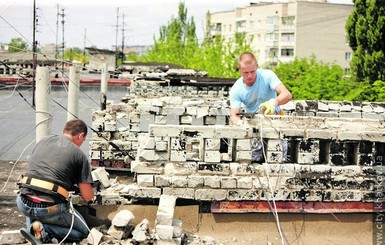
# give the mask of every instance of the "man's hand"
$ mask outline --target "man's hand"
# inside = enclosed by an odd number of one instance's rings
[[[259,105],[259,109],[262,109],[260,108],[265,107],[266,109],[264,113],[266,115],[271,115],[275,113],[275,109],[277,105],[278,107],[278,101],[275,99],[273,98]]]

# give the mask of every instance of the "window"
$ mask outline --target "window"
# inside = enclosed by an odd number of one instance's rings
[[[281,36],[281,41],[284,42],[290,42],[294,41],[294,33],[282,33]]]
[[[351,61],[351,52],[346,52],[345,55],[345,61]]]
[[[266,19],[266,24],[270,24],[277,25],[279,24],[279,17],[277,16],[268,16]]]
[[[246,21],[244,20],[240,20],[242,21],[237,21],[236,24],[237,29],[238,28],[242,28],[246,27]]]
[[[290,57],[290,56],[294,56],[294,50],[292,49],[282,49],[281,52],[281,56]]]
[[[282,17],[282,24],[285,25],[292,25],[294,24],[295,18],[294,16],[289,16],[291,17]]]

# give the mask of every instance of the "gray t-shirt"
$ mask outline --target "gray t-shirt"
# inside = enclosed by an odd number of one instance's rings
[[[26,174],[26,176],[38,178],[55,183],[63,187],[69,191],[75,191],[74,185],[80,183],[93,183],[91,172],[91,167],[86,154],[67,137],[63,135],[60,136],[56,135],[52,135],[43,138],[39,141],[34,149],[30,158]]]

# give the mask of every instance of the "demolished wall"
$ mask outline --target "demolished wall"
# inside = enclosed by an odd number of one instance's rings
[[[135,183],[119,187],[120,195],[130,198],[159,198],[161,194],[172,195],[180,198],[204,201],[267,201],[273,197],[279,201],[368,202],[374,202],[378,195],[378,188],[385,171],[384,104],[318,101],[291,101],[282,108],[285,112],[285,116],[273,116],[253,115],[245,120],[245,124],[241,126],[230,126],[228,118],[228,85],[212,84],[208,86],[199,86],[188,84],[173,86],[162,81],[138,81],[133,83],[121,103],[110,104],[106,111],[94,111],[92,128],[97,129],[90,142],[90,156],[94,166],[98,166],[127,169],[135,174]],[[262,159],[255,159],[252,154],[261,139]]]

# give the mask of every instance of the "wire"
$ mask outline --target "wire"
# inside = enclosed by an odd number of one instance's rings
[[[3,192],[8,183],[13,172],[16,165],[20,159],[22,155],[23,155],[25,151],[31,144],[35,142],[35,138],[33,141],[26,146],[14,164],[6,181],[4,184],[3,188],[0,191],[1,192]]]
[[[62,244],[67,238],[70,234],[73,228],[74,223],[75,219],[75,217],[79,219],[87,229],[88,230],[92,240],[91,244],[93,244],[94,239],[93,237],[90,229],[86,223],[83,219],[76,211],[76,210],[73,205],[72,198],[72,194],[71,192],[68,199],[69,205],[69,211],[72,215],[71,216],[71,225],[66,235],[59,243],[60,244]]]
[[[277,228],[281,238],[282,245],[284,245],[286,240],[288,243],[286,236],[283,234],[279,219],[279,217],[275,200],[275,190],[273,190],[273,189],[270,182],[270,177],[269,173],[266,168],[266,165],[264,167],[265,173],[267,177],[268,181],[268,186],[270,189],[271,194],[271,198],[273,205],[273,211],[272,209],[273,214],[274,218],[275,216]],[[260,139],[263,139],[263,118],[266,117],[263,113],[262,116],[259,116],[260,120],[260,131],[259,129],[260,135]],[[265,162],[267,165],[267,158],[265,153],[264,144],[263,142],[262,145],[262,151],[264,156]]]

